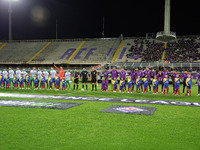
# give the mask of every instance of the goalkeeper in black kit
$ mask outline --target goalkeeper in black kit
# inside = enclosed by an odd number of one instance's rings
[[[94,91],[94,85],[95,87],[95,91],[97,91],[97,72],[93,66],[92,68],[91,75],[90,79],[91,77],[92,87],[92,91]]]

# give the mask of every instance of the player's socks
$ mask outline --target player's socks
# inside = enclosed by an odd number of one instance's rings
[[[165,93],[165,88],[164,90],[164,95]]]
[[[71,85],[69,83],[69,89],[71,89]]]
[[[79,86],[77,83],[77,91]]]
[[[167,94],[169,94],[169,88],[167,88]]]
[[[94,85],[92,85],[92,92],[94,89]]]
[[[149,91],[151,94],[151,85],[149,85]],[[147,92],[148,92],[148,91],[147,90]]]
[[[68,86],[66,83],[66,88],[67,90]]]
[[[84,85],[82,85],[83,90],[84,89]]]
[[[141,90],[143,94],[143,86],[141,84]],[[140,93],[140,89],[139,87],[139,91]]]
[[[95,85],[95,89],[97,92],[97,85]]]
[[[75,89],[75,83],[74,85],[74,91]]]
[[[86,91],[88,88],[87,83],[86,85]]]

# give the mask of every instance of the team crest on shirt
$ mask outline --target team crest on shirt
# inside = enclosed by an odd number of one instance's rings
[[[113,108],[113,109],[123,112],[138,112],[147,111],[147,110],[135,107],[122,107],[118,108]]]

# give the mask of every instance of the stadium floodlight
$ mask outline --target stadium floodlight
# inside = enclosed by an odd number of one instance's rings
[[[3,0],[9,2],[8,12],[9,14],[9,41],[12,41],[12,2],[16,2],[20,0]]]
[[[170,29],[170,1],[172,0],[165,0],[165,8],[164,23],[164,31],[160,32],[157,33],[156,38],[156,39],[161,41],[166,42],[176,39],[176,34],[175,32],[171,32]]]

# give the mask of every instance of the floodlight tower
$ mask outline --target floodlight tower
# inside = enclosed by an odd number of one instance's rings
[[[165,0],[165,7],[164,22],[164,31],[160,32],[157,33],[156,38],[156,39],[161,41],[166,42],[176,39],[176,34],[175,32],[171,32],[170,29],[170,0]]]
[[[9,16],[9,41],[12,41],[12,2],[16,2],[19,0],[4,0],[7,1],[9,4],[8,10]]]

